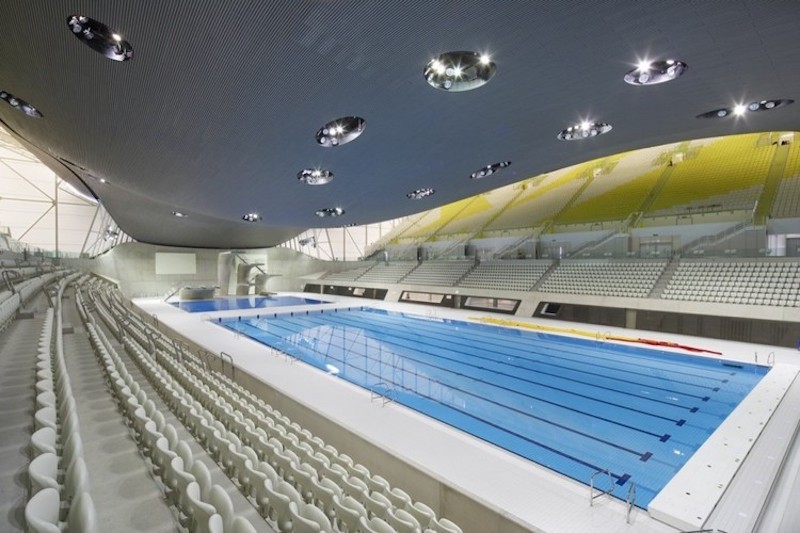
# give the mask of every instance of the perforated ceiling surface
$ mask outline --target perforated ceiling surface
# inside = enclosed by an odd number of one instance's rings
[[[687,139],[757,131],[796,130],[800,125],[800,104],[723,120],[697,120],[697,114],[736,103],[771,98],[800,98],[799,2],[749,1],[435,1],[133,1],[2,0],[0,10],[0,88],[30,101],[44,116],[31,119],[0,101],[0,120],[22,142],[65,179],[92,189],[125,232],[140,241],[187,246],[248,247],[276,245],[306,228],[370,222],[410,214],[544,172],[613,153]],[[486,86],[470,92],[448,93],[425,84],[422,69],[434,55],[455,49],[490,53],[498,72]],[[126,62],[109,61],[71,35],[66,18],[80,13],[105,23],[131,43],[134,57]],[[690,65],[687,74],[673,82],[644,88],[624,84],[623,74],[644,58],[677,58]],[[324,123],[349,114],[366,118],[366,130],[356,141],[336,148],[318,147],[313,136]],[[613,124],[610,134],[580,142],[557,141],[557,132],[583,118]],[[331,184],[314,187],[298,183],[297,172],[310,167],[329,168],[336,176]],[[513,165],[485,180],[469,180],[470,174],[484,165],[505,160]],[[406,198],[407,191],[432,186],[437,194],[417,202]],[[334,219],[318,219],[316,209],[341,206],[347,214]],[[264,219],[253,224],[240,220],[244,212],[258,211]],[[176,220],[174,209],[190,215]]]

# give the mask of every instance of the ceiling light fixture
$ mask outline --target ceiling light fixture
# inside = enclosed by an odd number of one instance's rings
[[[27,102],[5,91],[0,91],[0,98],[13,108],[33,118],[41,118],[42,114],[33,106]]]
[[[328,217],[336,217],[344,215],[345,211],[339,207],[333,208],[326,208],[315,211],[316,216],[323,218]]]
[[[110,240],[117,237],[119,235],[119,231],[111,226],[110,225],[106,228],[104,238],[106,240]]]
[[[748,112],[759,112],[768,111],[794,103],[793,99],[772,99],[770,100],[762,100],[750,102],[749,104],[737,104],[732,107],[722,108],[717,109],[700,114],[695,118],[703,118],[710,119],[727,117],[731,115],[737,116],[742,116]]]
[[[640,61],[635,68],[627,72],[624,76],[624,81],[629,84],[641,86],[646,85],[653,85],[671,81],[676,79],[686,72],[688,65],[681,61],[669,59],[667,60],[652,61],[646,60]]]
[[[323,169],[304,169],[297,173],[297,178],[299,181],[308,185],[323,185],[333,181],[334,175],[331,171]]]
[[[106,57],[115,61],[126,61],[131,59],[133,51],[129,42],[125,40],[117,33],[113,31],[106,25],[98,21],[85,16],[77,15],[73,15],[67,18],[67,24],[74,35],[85,44]]]
[[[363,118],[355,116],[345,116],[327,123],[318,130],[315,136],[317,142],[320,146],[327,147],[336,147],[350,142],[354,140],[362,134],[365,128],[366,122]]]
[[[242,216],[242,220],[253,223],[261,220],[261,216],[257,213],[253,212],[249,212]]]
[[[794,103],[794,100],[788,99],[775,99],[771,100],[766,100],[754,101],[747,105],[748,111],[753,112],[768,111]]]
[[[556,137],[560,140],[570,141],[577,140],[581,140],[604,134],[611,131],[612,127],[609,123],[583,121],[580,123],[569,127],[561,131]]]
[[[481,179],[489,176],[493,174],[501,169],[507,167],[512,163],[509,161],[503,161],[489,165],[488,165],[475,172],[473,172],[470,176],[471,179]]]
[[[421,188],[412,191],[406,194],[407,198],[415,200],[424,199],[422,198],[428,197],[434,194],[435,190],[432,188]]]
[[[172,215],[178,218],[184,218],[188,217],[188,215],[184,213],[177,211],[172,211]]]
[[[484,85],[496,74],[496,64],[492,61],[490,56],[469,51],[455,51],[442,54],[428,62],[423,71],[423,75],[428,83],[432,87],[450,92],[457,92],[475,89]]]

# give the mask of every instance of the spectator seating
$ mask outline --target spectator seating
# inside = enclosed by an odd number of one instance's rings
[[[547,278],[538,289],[543,292],[553,292],[571,294],[581,294],[635,298],[643,298],[648,296],[668,263],[664,260],[638,261],[569,260],[564,260]]]
[[[725,261],[683,260],[679,265],[661,296],[664,299],[752,305],[764,305],[788,307],[800,307],[800,262],[796,261],[761,260]]]
[[[552,261],[512,260],[493,260],[479,263],[457,286],[462,287],[505,290],[529,291],[551,265]]]
[[[421,264],[400,282],[403,284],[412,285],[430,285],[450,287],[455,285],[475,264],[473,260],[453,260],[451,261],[426,261]]]

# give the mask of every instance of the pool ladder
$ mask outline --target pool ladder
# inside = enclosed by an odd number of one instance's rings
[[[605,495],[611,495],[613,492],[615,483],[610,473],[610,469],[602,469],[598,470],[591,475],[589,483],[590,491],[590,501],[589,499],[590,506],[593,506],[595,499],[596,499]],[[601,491],[595,494],[595,478],[600,474],[604,474],[608,477],[609,483],[609,488],[605,491]]]
[[[390,388],[389,383],[385,382],[380,382],[370,387],[370,401],[372,402],[378,399],[381,401],[381,406],[384,406],[388,403],[394,401],[394,389]]]
[[[593,506],[596,499],[606,495],[610,495],[614,492],[615,483],[610,473],[610,469],[602,469],[595,472],[591,475],[589,483],[590,489],[590,506]],[[634,482],[630,482],[625,500],[626,512],[626,521],[629,525],[631,522],[631,514],[635,506],[636,496],[636,485]],[[595,477],[604,474],[608,477],[609,483],[609,489],[595,493]]]

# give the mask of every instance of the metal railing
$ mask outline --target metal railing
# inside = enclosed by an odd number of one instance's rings
[[[596,499],[605,495],[611,495],[613,492],[615,484],[613,478],[610,473],[610,469],[601,469],[593,473],[590,477],[589,483],[590,493],[590,501],[589,499],[590,506],[593,506]],[[608,477],[609,483],[609,488],[596,494],[595,493],[595,488],[594,484],[596,476],[604,474]]]
[[[178,287],[174,288],[176,287],[171,288],[169,293],[162,299],[165,303],[170,298],[176,294],[183,288],[182,286],[178,286]]]
[[[225,351],[220,352],[221,368],[223,375],[225,368],[225,363],[226,359],[229,362],[231,370],[231,379],[235,381],[235,367],[233,359],[231,355],[226,353]]]
[[[633,509],[635,505],[636,497],[636,484],[632,481],[629,486],[628,491],[626,498],[626,521],[629,525],[631,522],[631,514]]]
[[[377,399],[381,401],[381,406],[385,406],[386,404],[394,401],[394,389],[391,388],[389,382],[380,382],[370,386],[370,403]],[[380,389],[383,389],[382,393]]]

